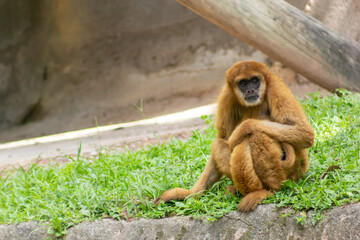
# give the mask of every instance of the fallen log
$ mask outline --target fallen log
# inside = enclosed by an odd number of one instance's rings
[[[306,77],[313,82],[329,90],[333,90],[337,88],[343,88],[360,92],[360,44],[351,41],[343,37],[317,20],[307,15],[284,1],[278,0],[267,1],[259,0],[176,0],[198,14],[222,28],[241,40],[261,51],[267,55],[281,62],[295,71]]]

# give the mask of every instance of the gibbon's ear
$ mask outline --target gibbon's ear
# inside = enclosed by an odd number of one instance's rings
[[[234,80],[235,75],[234,72],[235,71],[234,67],[232,67],[228,69],[225,74],[226,81],[228,84],[228,85],[232,87]]]

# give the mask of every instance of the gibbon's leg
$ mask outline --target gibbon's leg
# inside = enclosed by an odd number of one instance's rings
[[[171,200],[182,200],[186,198],[188,196],[192,194],[196,194],[197,197],[199,197],[203,191],[209,188],[216,182],[220,179],[222,175],[218,170],[214,161],[213,158],[210,158],[204,170],[199,179],[194,186],[193,186],[191,190],[180,188],[175,188],[164,192],[156,201],[155,205],[158,205],[161,201],[166,202],[170,201]]]
[[[254,168],[253,163],[249,141],[249,138],[245,138],[242,142],[235,147],[232,153],[230,162],[232,179],[237,190],[244,196],[251,192],[262,190],[264,188],[262,183],[256,173]]]
[[[301,175],[306,173],[309,167],[309,162],[308,153],[307,149],[301,149],[301,150],[295,153],[297,157],[300,162],[300,171]]]
[[[227,141],[221,138],[216,138],[213,143],[212,146],[211,151],[211,155],[214,159],[217,167],[220,172],[224,174],[229,178],[231,179],[230,164],[230,159],[231,153]]]
[[[244,196],[238,207],[238,211],[247,212],[255,209],[260,202],[273,194],[273,191],[267,189],[279,190],[281,182],[286,179],[286,174],[282,171],[281,166],[282,149],[280,144],[263,133],[255,133],[250,136],[245,138],[240,144],[235,147],[231,156],[231,172],[234,183],[236,187],[242,194]]]
[[[176,188],[166,191],[157,199],[155,204],[158,205],[162,201],[167,202],[174,199],[181,200],[185,199],[188,196],[194,194],[199,197],[203,191],[209,189],[215,182],[219,181],[221,177],[225,174],[230,178],[230,151],[228,145],[225,140],[218,138],[214,140],[212,146],[211,157],[208,162],[204,170],[199,179],[193,187],[189,190],[181,188]]]
[[[287,176],[287,179],[290,179],[296,181],[304,174],[308,171],[309,163],[307,149],[295,150],[291,145],[284,143],[282,143],[282,148],[286,155],[286,160],[281,162],[282,167]]]
[[[286,164],[288,169],[293,169],[295,160],[295,155],[294,150],[291,145],[287,144],[281,144],[275,139],[270,137],[266,134],[262,132],[257,132],[249,137],[249,143],[251,151],[252,160],[255,172],[259,178],[263,185],[265,189],[270,189],[276,191],[280,190],[282,182],[287,179],[287,175],[283,168]],[[284,152],[286,147],[286,153]]]

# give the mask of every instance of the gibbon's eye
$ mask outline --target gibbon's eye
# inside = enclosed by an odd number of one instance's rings
[[[238,86],[241,87],[245,87],[247,84],[247,79],[242,79],[238,82]]]
[[[251,80],[251,82],[256,84],[256,83],[260,82],[260,79],[259,78],[255,76],[256,77],[252,77]]]

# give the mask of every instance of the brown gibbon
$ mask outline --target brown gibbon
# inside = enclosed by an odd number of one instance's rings
[[[190,190],[179,188],[175,188],[164,192],[157,200],[155,204],[159,204],[162,201],[167,202],[174,199],[182,200],[190,195],[200,196],[203,191],[208,189],[224,175],[230,178],[236,186],[229,186],[228,190],[233,193],[237,190],[244,196],[238,207],[239,211],[247,212],[256,208],[258,204],[276,191],[280,190],[283,182],[288,179],[296,180],[307,171],[309,164],[307,150],[314,142],[314,133],[301,106],[284,82],[278,77],[270,72],[264,64],[252,61],[237,62],[225,73],[226,81],[218,100],[218,108],[215,121],[215,126],[218,132],[211,148],[211,156],[200,178]]]

